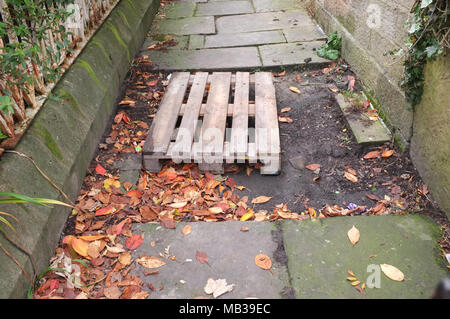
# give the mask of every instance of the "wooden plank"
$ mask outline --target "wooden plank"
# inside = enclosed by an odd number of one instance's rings
[[[280,143],[278,121],[276,99],[275,88],[273,82],[273,77],[271,73],[267,72],[258,72],[255,76],[255,139],[258,159],[265,164],[261,170],[261,174],[278,174],[280,167],[279,157],[280,151]]]
[[[248,116],[250,117],[254,117],[255,115],[255,104],[249,104],[248,107]],[[229,104],[228,106],[227,115],[228,117],[232,117],[233,116],[234,108],[234,104]],[[205,103],[201,105],[199,116],[204,116],[206,112],[207,106],[207,104]],[[179,116],[183,116],[185,112],[186,106],[186,104],[182,104],[182,105],[179,112]]]
[[[153,121],[143,148],[143,154],[165,154],[169,146],[172,133],[175,128],[178,116],[179,110],[183,101],[185,93],[186,92],[189,78],[189,72],[177,72],[179,73],[174,73],[166,92],[162,100],[158,111]]]
[[[250,74],[249,79],[250,84],[254,84],[255,82],[255,74]],[[231,76],[231,85],[234,85],[236,81],[236,76],[237,75],[233,74]],[[191,84],[194,82],[195,74],[190,75],[189,84]],[[208,77],[207,82],[207,84],[209,84],[211,83],[212,75],[211,73]]]
[[[235,91],[233,115],[231,135],[230,146],[230,156],[234,157],[239,163],[245,162],[245,154],[247,153],[248,131],[249,88],[249,72],[237,72],[236,75]]]
[[[202,72],[197,72],[193,83],[190,92],[183,116],[172,152],[173,159],[175,162],[190,161],[191,157],[191,151],[198,119],[205,89],[208,73]]]
[[[212,164],[219,164],[223,166],[223,149],[226,125],[227,111],[229,102],[229,98],[231,79],[231,72],[214,72],[212,75],[210,89],[207,101],[207,107],[202,128],[200,140],[201,142],[202,163],[203,167],[214,167],[215,171],[217,166]]]

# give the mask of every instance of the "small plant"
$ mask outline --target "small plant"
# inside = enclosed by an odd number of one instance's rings
[[[342,36],[337,33],[339,32],[335,31],[328,36],[327,42],[322,46],[322,47],[317,50],[317,55],[320,57],[325,58],[331,60],[337,60],[340,56],[342,44]]]

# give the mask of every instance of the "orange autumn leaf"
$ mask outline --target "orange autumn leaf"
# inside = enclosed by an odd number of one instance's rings
[[[345,178],[354,183],[357,183],[358,182],[358,178],[354,175],[348,172],[345,172],[344,174]]]
[[[88,257],[88,249],[89,245],[88,242],[85,241],[81,239],[75,238],[74,237],[71,241],[71,245],[74,250],[80,255],[84,257]]]
[[[271,269],[272,266],[272,262],[270,258],[266,255],[263,254],[259,254],[255,256],[254,261],[257,266],[265,270],[267,270]]]
[[[95,216],[101,216],[110,214],[115,211],[115,209],[112,205],[108,205],[108,206],[102,208],[96,211]]]
[[[381,155],[383,158],[387,158],[393,155],[394,151],[392,150],[388,150],[384,151]]]
[[[135,189],[136,190],[131,190],[126,193],[125,195],[128,197],[134,197],[138,198],[142,197],[142,193],[139,190]]]
[[[86,236],[81,236],[77,238],[80,239],[90,242],[101,239],[108,237],[105,235],[88,235]]]
[[[307,169],[313,171],[318,170],[316,169],[321,168],[321,164],[310,164],[306,166]]]
[[[372,151],[368,153],[362,158],[367,159],[373,159],[378,157],[381,153],[380,151]]]
[[[140,246],[143,242],[143,236],[140,234],[135,234],[133,235],[125,241],[125,246],[130,250],[134,250]]]

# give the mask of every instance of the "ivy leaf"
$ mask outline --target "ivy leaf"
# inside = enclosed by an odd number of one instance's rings
[[[421,3],[421,9],[428,7],[433,1],[434,0],[422,0]]]
[[[441,45],[437,44],[433,44],[435,45],[428,46],[425,50],[427,54],[427,57],[430,58],[434,57],[440,54],[442,50],[443,49]]]

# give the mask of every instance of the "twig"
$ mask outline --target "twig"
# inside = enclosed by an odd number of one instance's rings
[[[20,156],[24,157],[31,161],[36,168],[39,172],[54,188],[58,190],[63,197],[73,206],[75,206],[75,204],[58,186],[41,170],[33,159],[27,155],[23,153],[15,151],[10,150],[6,150],[5,153],[7,152],[9,153],[13,153]]]

